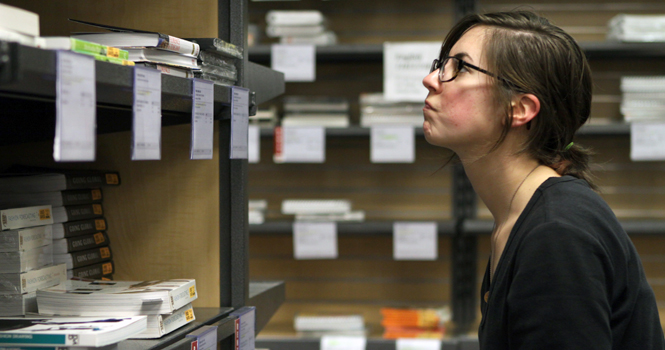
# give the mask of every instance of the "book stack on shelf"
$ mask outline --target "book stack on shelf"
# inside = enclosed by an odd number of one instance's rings
[[[279,38],[281,44],[299,44],[328,45],[335,45],[337,42],[337,37],[333,31],[328,30],[326,19],[320,11],[314,10],[273,10],[266,13],[266,36],[272,38]]]
[[[188,38],[187,40],[200,45],[200,52],[198,56],[198,62],[201,69],[194,72],[194,77],[212,81],[217,84],[230,86],[236,84],[237,80],[237,70],[235,64],[238,59],[243,60],[243,52],[242,48],[227,42],[218,38]]]
[[[343,199],[286,199],[282,201],[281,213],[287,215],[295,215],[295,221],[302,221],[325,222],[335,221],[348,222],[357,222],[364,221],[365,215],[364,211],[360,210],[352,210],[352,206],[351,201]]]
[[[665,15],[647,15],[625,14],[619,14],[611,19],[608,23],[608,28],[607,39],[612,41],[633,42],[665,42]]]
[[[172,279],[170,280],[138,281],[69,280],[52,287],[37,291],[37,302],[40,315],[51,315],[91,317],[118,317],[147,316],[147,328],[140,333],[130,336],[137,339],[152,338],[158,338],[196,320],[191,302],[198,298],[195,279]]]
[[[665,121],[665,76],[622,76],[620,86],[622,94],[622,98],[620,108],[622,114],[626,122],[657,120]]]
[[[281,126],[321,126],[331,128],[344,128],[349,126],[349,102],[345,98],[328,96],[285,96],[283,100],[283,107],[284,113],[281,122]]]
[[[133,66],[134,62],[128,60],[128,51],[117,48],[86,41],[70,37],[40,37],[39,39],[38,47],[50,50],[66,50],[91,56],[98,60],[111,63],[129,66]]]
[[[388,339],[411,338],[425,338],[442,339],[446,333],[446,325],[451,319],[451,314],[449,308],[442,308],[438,309],[430,308],[389,308],[387,307],[380,310],[382,317],[381,324],[384,328],[383,338]]]
[[[383,93],[363,93],[359,95],[360,115],[360,124],[364,127],[369,127],[377,125],[410,125],[416,127],[421,127],[423,123],[423,102],[398,102],[385,100]]]
[[[17,42],[23,45],[34,47],[38,47],[38,39],[40,34],[39,15],[35,13],[16,7],[0,3],[0,40],[12,42]]]
[[[251,226],[251,224],[262,224],[265,220],[265,213],[267,209],[267,200],[263,199],[258,199],[256,200],[248,200],[248,222]]]
[[[294,317],[294,329],[299,337],[320,337],[329,335],[342,336],[367,336],[367,330],[365,325],[364,316],[357,314],[350,314],[346,315],[334,314],[299,314]]]

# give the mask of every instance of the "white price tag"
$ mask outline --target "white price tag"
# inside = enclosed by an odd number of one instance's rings
[[[231,109],[232,113],[231,120],[231,142],[230,159],[248,159],[248,145],[249,101],[249,89],[235,86],[233,85],[231,95]]]
[[[320,126],[314,126],[310,127],[279,127],[275,129],[275,152],[274,161],[277,163],[291,162],[296,163],[321,163],[325,162],[325,128]]]
[[[320,350],[365,350],[367,341],[365,337],[341,336],[322,336],[320,343]]]
[[[161,157],[161,71],[146,67],[134,66],[134,78],[133,95],[134,99],[133,110],[132,151],[131,160],[159,160]]]
[[[284,73],[284,80],[287,82],[313,82],[316,78],[316,51],[314,45],[289,45],[275,44],[271,46],[271,69]]]
[[[393,222],[393,254],[395,260],[436,260],[438,256],[437,229],[437,222]]]
[[[248,163],[256,163],[260,162],[260,127],[257,125],[248,125]]]
[[[236,348],[238,350],[255,350],[255,325],[256,321],[255,310],[252,306],[252,310],[240,315],[236,322],[238,328],[238,332]]]
[[[665,160],[665,122],[649,121],[651,122],[632,122],[631,125],[631,153],[630,151],[631,160],[636,161],[652,161]]]
[[[293,232],[294,254],[295,259],[334,259],[338,257],[337,226],[335,222],[293,222]]]
[[[213,82],[199,79],[192,79],[192,131],[190,159],[213,159],[213,154],[214,115],[214,86]]]
[[[413,126],[373,126],[371,129],[370,157],[372,163],[413,163],[415,159],[415,132]]]
[[[434,59],[438,58],[441,46],[441,42],[412,42],[396,43],[386,42],[384,45],[384,96],[386,100],[393,101],[404,101],[423,102],[427,95],[427,90],[422,83],[423,78],[428,75],[432,63]]]
[[[441,341],[437,339],[396,339],[396,350],[441,350]]]
[[[95,61],[93,57],[66,51],[57,51],[56,56],[56,121],[53,156],[55,161],[94,161],[96,148],[96,84]]]

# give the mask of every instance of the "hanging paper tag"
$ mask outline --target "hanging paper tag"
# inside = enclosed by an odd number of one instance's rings
[[[133,71],[134,73],[134,83],[133,94],[134,98],[133,111],[132,150],[131,160],[159,160],[161,157],[161,72],[155,69],[145,67],[135,66]]]
[[[325,127],[314,126],[312,127],[279,127],[275,128],[275,150],[274,161],[277,163],[285,163],[289,162],[296,163],[323,163],[325,160]]]
[[[230,159],[248,159],[248,140],[249,106],[249,89],[235,86],[231,87],[231,113],[231,132]]]
[[[315,82],[316,62],[315,45],[289,45],[275,44],[271,46],[271,69],[284,73],[284,81],[289,82]]]
[[[437,232],[437,222],[394,222],[393,227],[393,251],[395,260],[436,260],[438,255]]]
[[[212,159],[213,155],[214,113],[214,84],[210,81],[193,78],[192,81],[192,131],[190,159]]]
[[[294,254],[295,259],[334,259],[338,257],[337,226],[335,222],[293,222],[293,232]]]
[[[636,161],[654,161],[665,160],[665,122],[652,121],[654,122],[632,122],[631,125],[631,153],[630,151],[631,160]]]
[[[256,125],[248,125],[248,163],[256,163],[260,162],[260,127]]]
[[[438,58],[439,53],[441,46],[441,42],[404,42],[396,43],[386,42],[384,45],[384,80],[383,89],[385,99],[391,101],[404,101],[423,102],[427,96],[427,90],[422,83],[424,77],[428,75],[431,66],[434,59]]]
[[[373,126],[371,129],[371,144],[370,151],[372,163],[413,163],[415,159],[415,132],[413,126]]]
[[[366,348],[367,339],[365,337],[343,336],[322,336],[320,343],[320,350],[365,350]]]

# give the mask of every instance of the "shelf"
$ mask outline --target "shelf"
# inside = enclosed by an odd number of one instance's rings
[[[369,222],[352,223],[340,222],[337,225],[337,230],[340,235],[393,235],[393,221],[371,221]],[[263,234],[292,234],[293,221],[273,221],[258,225],[249,225],[250,234],[254,235]],[[438,223],[438,234],[441,236],[452,236],[455,232],[455,223],[451,221],[442,221]]]
[[[249,300],[247,306],[256,306],[256,323],[255,327],[256,333],[257,335],[269,321],[285,300],[285,285],[283,281],[250,281],[249,290]]]
[[[620,223],[627,233],[632,236],[643,235],[665,235],[665,220],[620,220]],[[473,235],[489,235],[493,228],[493,221],[489,220],[468,220],[463,223],[463,228],[464,232]]]
[[[320,345],[320,338],[277,338],[273,339],[263,338],[256,339],[256,348],[267,348],[273,350],[318,350]],[[478,340],[469,338],[455,338],[442,340],[441,350],[475,350],[479,349]],[[396,350],[395,340],[377,339],[369,338],[367,342],[366,350]]]

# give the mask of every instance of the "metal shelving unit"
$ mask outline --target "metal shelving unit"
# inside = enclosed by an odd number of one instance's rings
[[[338,235],[348,235],[352,236],[365,235],[386,235],[391,236],[393,233],[393,221],[368,221],[370,222],[350,223],[341,222],[337,224]],[[250,233],[253,235],[268,234],[275,234],[288,235],[292,234],[293,221],[284,220],[282,221],[272,221],[258,225],[250,225]],[[452,236],[455,231],[455,223],[452,221],[442,221],[437,223],[439,236]]]

